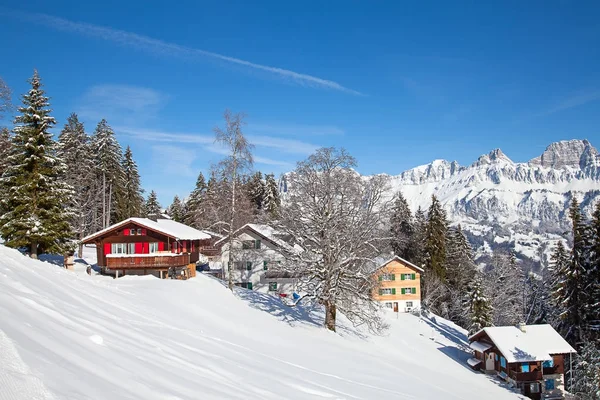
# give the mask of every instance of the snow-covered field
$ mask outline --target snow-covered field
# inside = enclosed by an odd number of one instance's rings
[[[343,322],[338,334],[321,329],[321,313],[285,307],[274,297],[240,289],[233,295],[216,280],[203,275],[187,281],[160,280],[150,277],[127,277],[116,280],[98,275],[87,276],[83,267],[71,272],[52,264],[28,259],[16,251],[0,246],[0,399],[287,399],[521,399],[494,379],[470,370],[464,362],[469,356],[464,350],[464,331],[438,318],[436,323],[410,315],[389,315],[390,330],[383,336],[373,336],[358,332]]]

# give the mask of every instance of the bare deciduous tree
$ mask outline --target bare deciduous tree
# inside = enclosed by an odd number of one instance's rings
[[[379,284],[372,274],[378,266],[376,260],[389,241],[387,224],[389,204],[381,198],[386,189],[386,179],[380,175],[366,181],[352,169],[357,163],[344,149],[322,148],[306,160],[298,163],[297,167],[288,177],[290,190],[282,207],[280,225],[278,229],[286,233],[302,247],[304,251],[287,254],[287,261],[277,268],[299,277],[298,287],[302,295],[301,299],[312,298],[325,307],[325,326],[334,332],[336,328],[336,312],[340,311],[356,325],[365,324],[373,331],[378,331],[384,326],[379,314],[379,306],[371,297]]]
[[[228,152],[228,156],[219,163],[218,168],[219,173],[224,181],[228,182],[230,187],[229,200],[231,206],[229,212],[229,232],[233,232],[236,228],[236,205],[237,203],[239,178],[244,172],[252,169],[253,163],[253,159],[251,151],[253,146],[246,138],[243,133],[242,128],[244,124],[244,114],[239,113],[233,114],[227,109],[224,114],[225,124],[224,130],[218,127],[214,127],[215,138],[215,142],[225,147]],[[229,290],[233,290],[233,282],[231,270],[233,264],[232,253],[230,250],[227,270]],[[229,235],[229,248],[233,249],[233,235]]]
[[[12,91],[0,76],[0,119],[2,119],[4,114],[8,112],[14,108],[11,102],[12,95]]]

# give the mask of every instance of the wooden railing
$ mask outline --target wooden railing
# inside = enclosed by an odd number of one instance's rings
[[[542,371],[522,372],[518,372],[510,371],[510,372],[509,376],[516,381],[537,381],[542,379]]]
[[[187,266],[190,262],[190,254],[166,255],[155,254],[157,255],[129,256],[125,255],[121,257],[115,256],[107,256],[107,267],[111,269],[134,269],[157,268],[168,268],[174,266]]]

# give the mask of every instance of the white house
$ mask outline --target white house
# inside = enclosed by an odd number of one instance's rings
[[[233,263],[231,271],[235,285],[252,290],[284,295],[291,295],[295,290],[296,279],[288,273],[277,272],[275,267],[285,261],[284,251],[298,251],[298,248],[287,242],[285,236],[268,225],[254,224],[246,224],[234,233],[233,250],[232,257]],[[221,248],[221,262],[226,272],[229,259],[229,235],[214,243]]]

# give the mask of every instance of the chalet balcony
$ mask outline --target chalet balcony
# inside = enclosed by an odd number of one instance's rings
[[[530,382],[542,380],[542,371],[522,372],[520,372],[510,371],[509,377],[518,382]]]
[[[119,269],[158,269],[182,266],[187,266],[190,262],[190,254],[156,253],[152,254],[110,254],[106,256],[107,262],[107,268],[116,270]]]
[[[554,366],[550,367],[543,367],[543,373],[544,375],[563,374],[564,372],[564,370],[563,365],[555,364]]]

